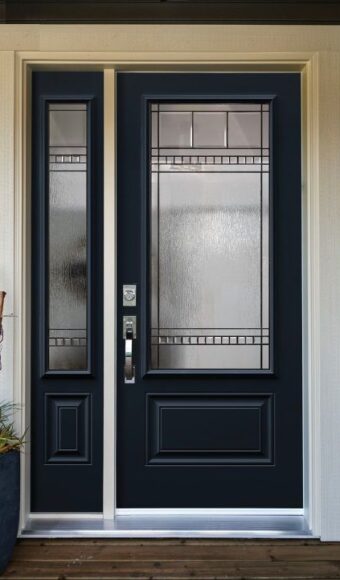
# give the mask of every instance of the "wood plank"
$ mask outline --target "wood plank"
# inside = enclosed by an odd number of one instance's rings
[[[313,579],[322,578],[332,579],[340,578],[340,562],[314,562],[310,563],[300,562],[279,563],[273,562],[222,561],[205,561],[193,560],[189,562],[178,561],[166,562],[155,561],[153,562],[133,561],[128,562],[124,561],[107,562],[73,560],[66,562],[56,562],[40,563],[28,561],[10,563],[3,577],[4,579],[15,578],[57,578],[61,579],[86,578],[183,578],[195,577],[208,579],[225,578],[305,578]]]
[[[225,540],[221,539],[201,540],[171,539],[161,540],[119,539],[71,539],[33,540],[19,540],[8,568],[2,579],[30,580],[107,579],[143,578],[164,579],[194,578],[207,579],[274,579],[306,579],[315,580],[340,578],[340,543],[322,543],[317,540],[308,541],[302,540]]]
[[[145,561],[160,560],[220,560],[275,561],[279,562],[290,561],[316,561],[335,560],[340,561],[340,545],[335,543],[324,544],[320,542],[298,544],[294,542],[275,544],[271,543],[210,541],[182,542],[175,542],[165,544],[161,541],[156,542],[138,541],[123,541],[112,540],[107,542],[97,541],[90,542],[86,541],[66,541],[43,542],[38,540],[33,542],[22,541],[17,544],[14,555],[15,561],[63,561],[74,558],[81,559],[90,559],[104,561],[127,560],[141,560]]]
[[[326,546],[340,546],[340,542],[322,542],[317,539],[310,540],[304,539],[299,540],[295,539],[274,540],[250,539],[222,539],[217,538],[211,539],[170,539],[118,538],[59,538],[47,539],[18,539],[16,547],[45,545],[54,546],[83,545],[94,546],[98,545],[103,546],[139,546],[161,546],[165,548],[172,546],[184,546],[188,547],[193,546],[211,546],[236,547],[234,546],[247,547],[254,546],[258,547],[262,546],[266,547],[271,546],[282,547],[286,546],[296,547],[300,547],[304,546],[309,548],[318,547],[322,549]]]

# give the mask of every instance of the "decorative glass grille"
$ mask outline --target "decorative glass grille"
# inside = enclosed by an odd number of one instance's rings
[[[48,197],[49,217],[48,229],[49,277],[49,370],[86,370],[88,365],[87,332],[87,160],[87,105],[82,103],[49,103],[49,193]]]
[[[268,370],[270,366],[270,242],[270,190],[269,183],[270,161],[270,112],[268,103],[163,103],[152,103],[150,112],[151,250],[151,369],[213,369]]]

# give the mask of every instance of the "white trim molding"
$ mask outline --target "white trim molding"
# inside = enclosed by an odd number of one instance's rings
[[[54,70],[84,69],[104,71],[105,164],[104,177],[104,306],[105,310],[104,337],[104,462],[103,486],[104,498],[103,514],[84,515],[83,520],[101,520],[107,531],[110,522],[121,522],[115,529],[121,532],[128,515],[116,509],[115,482],[115,403],[116,395],[114,354],[116,350],[115,324],[116,236],[115,220],[116,192],[115,71],[120,70],[232,71],[274,71],[278,72],[301,71],[303,81],[303,204],[304,224],[303,244],[304,346],[304,476],[305,498],[304,515],[300,512],[273,510],[267,517],[300,519],[302,534],[320,536],[320,458],[321,454],[320,433],[320,301],[319,278],[319,190],[318,57],[315,51],[260,53],[194,51],[190,52],[157,51],[155,43],[151,52],[63,52],[17,51],[16,56],[16,80],[15,149],[16,153],[15,178],[16,203],[15,208],[16,302],[15,312],[18,316],[16,339],[16,401],[23,403],[22,428],[30,425],[30,384],[30,252],[29,248],[30,196],[30,102],[29,97],[30,71],[39,68]],[[22,457],[22,505],[20,525],[23,535],[35,529],[38,534],[47,535],[48,521],[52,526],[63,519],[63,514],[30,514],[29,497],[29,447]],[[252,526],[259,522],[258,517],[265,516],[265,509],[246,514],[239,510],[226,510],[224,518],[251,517]],[[193,524],[194,516],[190,511],[176,516],[189,519],[178,533],[184,535],[185,525]],[[137,528],[141,516],[131,518],[130,535],[138,537]],[[211,528],[195,528],[200,537],[212,535]],[[230,529],[224,528],[224,534],[237,536],[234,519]],[[140,536],[152,534],[152,524],[148,527],[140,529]],[[197,510],[195,519],[213,516]],[[66,519],[77,521],[77,514],[68,514]],[[76,530],[70,526],[67,534],[77,536]],[[172,517],[168,510],[162,517]],[[156,529],[153,536],[160,536]],[[163,537],[167,537],[163,528]]]
[[[302,186],[302,202],[303,206],[302,217],[302,256],[303,270],[302,275],[303,311],[303,384],[304,466],[304,484],[305,514],[311,529],[317,533],[321,531],[320,507],[321,443],[320,418],[320,299],[320,259],[319,250],[320,242],[319,219],[319,154],[319,61],[318,54],[314,54],[305,67],[302,74],[303,117],[304,137],[303,141]]]
[[[115,70],[105,68],[104,73],[104,314],[104,393],[103,468],[103,512],[104,518],[113,518],[115,510],[115,473],[116,455],[115,451],[116,431],[116,359],[114,355],[116,346],[116,261],[115,257],[116,239],[116,203],[115,192],[116,188],[115,151],[115,117],[116,113],[115,92]]]

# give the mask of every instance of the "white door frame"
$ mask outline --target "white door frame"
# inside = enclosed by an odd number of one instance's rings
[[[30,424],[30,223],[31,216],[30,205],[30,81],[31,71],[37,69],[64,70],[102,70],[104,74],[104,324],[104,433],[103,514],[84,514],[79,517],[112,520],[116,515],[116,477],[115,470],[116,410],[115,357],[111,354],[116,352],[116,275],[115,266],[116,244],[116,165],[111,161],[116,158],[116,97],[115,74],[117,70],[160,71],[169,70],[198,71],[283,72],[300,71],[302,79],[302,154],[303,187],[302,192],[303,216],[303,358],[304,514],[314,535],[320,534],[320,315],[319,278],[319,187],[318,172],[319,158],[318,137],[318,53],[229,53],[224,51],[211,53],[186,53],[158,52],[133,54],[109,52],[105,53],[20,52],[16,54],[15,143],[15,250],[16,302],[19,314],[16,322],[15,383],[16,387],[15,400],[22,404],[21,425],[23,429]],[[30,452],[28,443],[26,452],[22,457],[20,530],[24,529],[30,516]],[[231,514],[256,514],[259,510],[222,510]],[[63,518],[62,514],[41,514],[33,516],[48,519]],[[198,513],[202,510],[178,510],[177,515]],[[75,518],[73,514],[64,514],[65,519]],[[268,510],[273,516],[282,510]]]

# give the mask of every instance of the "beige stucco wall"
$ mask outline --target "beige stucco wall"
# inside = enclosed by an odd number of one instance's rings
[[[0,289],[6,290],[7,294],[5,306],[5,314],[14,313],[14,52],[0,52],[0,163]],[[11,398],[13,391],[13,338],[14,322],[13,318],[4,318],[4,330],[5,336],[2,353],[3,369],[0,373],[0,400]]]
[[[216,52],[221,51],[242,52],[329,51],[339,51],[339,26],[322,26],[212,25],[66,25],[36,25],[0,25],[0,50],[51,51],[81,51],[92,52],[119,51],[140,52],[171,51],[178,52],[189,51]]]

